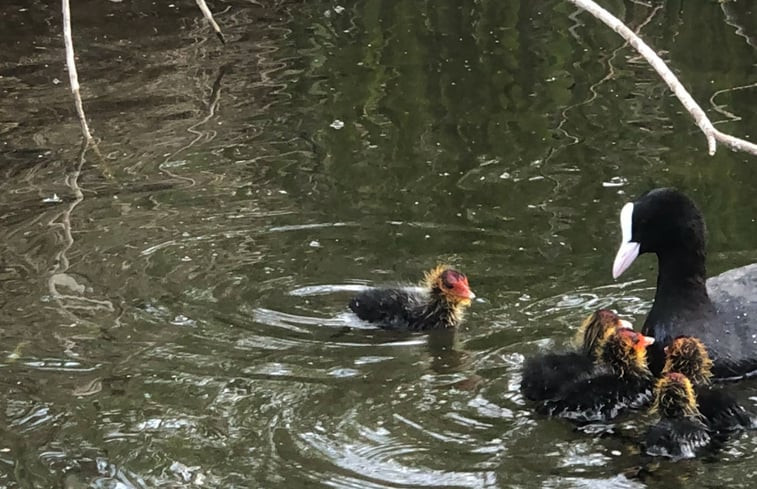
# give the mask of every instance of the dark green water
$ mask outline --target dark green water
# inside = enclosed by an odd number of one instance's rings
[[[74,29],[84,100],[102,157],[89,150],[80,160],[79,133],[67,87],[57,2],[5,0],[0,12],[0,487],[444,488],[599,488],[754,487],[756,437],[744,434],[713,457],[674,464],[664,461],[645,467],[634,441],[649,419],[644,413],[620,420],[613,436],[579,433],[565,423],[536,416],[518,391],[523,356],[566,344],[584,315],[600,306],[611,306],[639,324],[650,306],[655,276],[655,260],[645,256],[616,284],[609,271],[619,237],[617,218],[621,204],[652,186],[677,185],[701,203],[710,229],[710,273],[757,261],[757,159],[723,149],[708,158],[703,137],[658,78],[615,34],[562,1],[397,2],[362,0],[352,3],[215,1],[211,5],[230,42],[222,48],[190,2],[74,1]],[[662,54],[723,131],[757,137],[757,12],[752,1],[605,2]],[[402,336],[358,327],[345,311],[355,285],[415,280],[438,261],[450,261],[468,274],[479,297],[457,337]],[[747,407],[757,412],[757,382],[732,386]]]

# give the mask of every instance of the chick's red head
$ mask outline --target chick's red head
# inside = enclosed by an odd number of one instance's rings
[[[443,292],[460,299],[470,301],[475,298],[475,295],[470,288],[467,277],[462,273],[453,269],[445,269],[440,276],[440,285]]]

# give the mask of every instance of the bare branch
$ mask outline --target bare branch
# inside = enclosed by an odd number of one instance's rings
[[[726,134],[715,128],[703,110],[696,102],[673,73],[659,56],[630,29],[617,18],[592,0],[567,0],[573,4],[585,10],[611,28],[627,41],[632,47],[638,51],[663,79],[693,118],[706,137],[710,155],[714,155],[718,141],[734,150],[757,155],[757,144]]]
[[[74,323],[89,322],[77,314],[75,310],[86,310],[90,311],[101,310],[112,312],[116,310],[111,301],[84,297],[83,291],[71,290],[71,276],[67,273],[70,267],[68,253],[75,243],[72,222],[72,215],[75,209],[85,198],[80,186],[79,181],[87,150],[91,147],[96,147],[86,140],[82,144],[77,165],[73,169],[65,178],[65,185],[72,191],[74,199],[66,204],[61,212],[54,216],[47,225],[62,230],[58,240],[62,243],[62,247],[55,255],[55,263],[48,279],[48,288],[51,297],[59,307],[62,314]],[[66,293],[59,291],[58,286],[67,289]]]
[[[226,42],[224,37],[219,26],[214,19],[212,13],[206,4],[205,0],[196,0],[196,2],[205,17],[211,25],[215,31],[217,36],[224,45]]]
[[[84,113],[74,55],[71,26],[71,20],[69,0],[62,0],[63,28],[67,67],[71,88],[74,98],[77,114],[80,121],[82,133],[87,142],[93,141]]]

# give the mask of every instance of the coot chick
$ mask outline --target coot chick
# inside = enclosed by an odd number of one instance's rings
[[[467,277],[459,271],[440,265],[426,273],[420,289],[407,287],[403,288],[373,288],[360,293],[350,301],[349,307],[360,319],[374,323],[385,329],[416,331],[458,327],[463,318],[464,311],[470,304],[475,295],[470,288]]]
[[[663,375],[655,386],[655,400],[651,410],[660,414],[660,420],[648,429],[645,438],[646,453],[653,456],[664,456],[676,460],[695,457],[700,451],[708,447],[713,441],[712,434],[697,406],[697,398],[690,380],[683,374],[676,372],[668,372]]]
[[[641,331],[657,340],[650,350],[650,367],[655,374],[660,373],[664,360],[663,348],[679,335],[699,337],[707,347],[714,362],[713,373],[716,378],[739,377],[757,370],[757,263],[732,270],[706,280],[705,224],[701,213],[691,199],[675,189],[664,188],[652,190],[624,206],[620,214],[622,241],[613,265],[613,278],[620,276],[640,254],[655,253],[658,259],[657,287],[654,302]]]
[[[734,397],[721,389],[710,385],[712,363],[705,346],[698,338],[682,336],[677,338],[665,349],[666,359],[663,369],[663,374],[675,372],[683,374],[690,380],[694,388],[698,403],[699,410],[710,429],[719,432],[728,432],[753,427],[753,419]]]
[[[653,377],[647,366],[646,355],[646,348],[655,340],[628,329],[610,330],[602,341],[599,364],[592,372],[565,385],[554,399],[546,401],[543,405],[542,411],[549,415],[562,417],[579,423],[602,422],[611,420],[628,408],[639,408],[651,401],[653,385]]]
[[[583,322],[576,336],[578,351],[572,351],[543,354],[527,359],[524,365],[521,386],[524,396],[528,399],[534,401],[540,401],[553,398],[563,386],[581,376],[591,372],[600,355],[602,341],[608,331],[616,329],[632,329],[631,323],[621,319],[613,312],[605,309],[599,309],[587,317]]]
[[[705,346],[698,338],[686,336],[679,336],[672,341],[671,344],[664,348],[665,360],[662,373],[677,372],[686,376],[694,386],[702,386],[709,385],[711,382],[713,363]]]

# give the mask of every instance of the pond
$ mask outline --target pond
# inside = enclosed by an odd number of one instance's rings
[[[653,297],[657,262],[646,255],[617,282],[610,269],[619,239],[618,216],[622,204],[654,186],[678,186],[702,207],[709,227],[709,274],[757,261],[757,159],[722,148],[709,158],[703,136],[655,73],[616,34],[562,0],[429,2],[215,1],[210,5],[229,42],[221,46],[192,1],[73,1],[73,28],[84,104],[99,147],[81,154],[79,130],[67,84],[58,2],[6,0],[0,8],[0,455],[0,488],[254,487],[267,488],[629,488],[754,487],[757,438],[746,433],[712,456],[678,463],[645,460],[636,443],[651,417],[639,412],[597,433],[539,416],[518,391],[524,356],[566,346],[586,313],[609,306],[640,326]],[[605,5],[654,46],[723,131],[754,138],[757,125],[757,19],[754,2],[612,1]],[[437,262],[450,262],[468,274],[477,298],[457,335],[403,335],[367,328],[348,315],[347,303],[357,286],[416,281]],[[730,386],[747,408],[757,412],[757,381]]]

